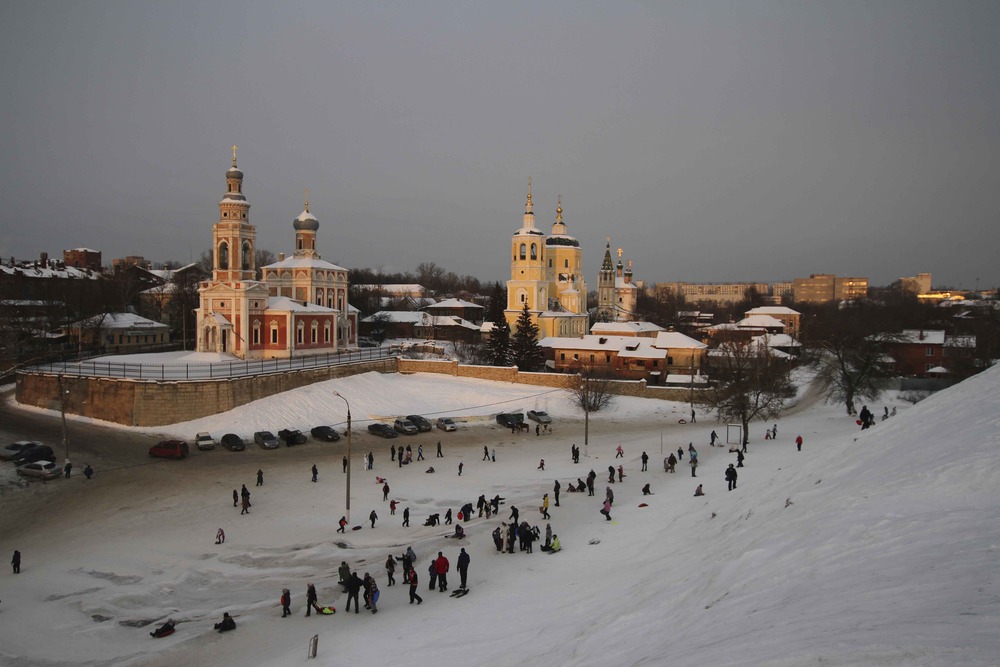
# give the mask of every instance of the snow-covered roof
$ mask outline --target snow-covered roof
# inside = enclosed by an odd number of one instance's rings
[[[656,347],[667,349],[703,349],[708,346],[682,333],[674,331],[660,331],[654,340]]]
[[[100,251],[82,247],[78,248],[75,248],[71,251],[77,252],[81,252],[96,253],[100,252]]]
[[[12,267],[7,265],[0,265],[0,272],[9,275],[21,275],[31,278],[60,278],[83,279],[98,279],[102,274],[86,269],[67,266],[56,268],[52,266],[36,266],[32,263],[27,264],[19,264]]]
[[[900,342],[914,344],[922,344],[943,345],[945,340],[945,332],[942,330],[914,330],[903,330],[900,335]]]
[[[333,264],[324,260],[314,258],[296,257],[286,257],[285,259],[265,266],[264,269],[303,268],[308,268],[326,270],[347,271],[346,268]]]
[[[801,343],[788,334],[781,333],[779,334],[771,334],[766,336],[769,346],[774,348],[791,347],[801,347]]]
[[[77,322],[72,325],[73,328],[82,327],[96,327],[99,325],[102,330],[146,328],[147,329],[168,328],[168,325],[148,319],[132,313],[111,313],[101,316],[96,316]]]
[[[540,229],[533,227],[521,227],[512,235],[515,237],[522,236],[539,237],[543,237],[544,233]]]
[[[307,302],[297,301],[288,297],[280,296],[278,297],[269,297],[267,310],[285,312],[327,314],[340,312],[338,310]]]
[[[738,328],[761,328],[768,329],[777,328],[784,329],[785,324],[779,320],[768,315],[751,315],[737,322],[736,324]]]
[[[926,371],[928,373],[946,374],[950,372],[949,370],[941,366],[936,366]]]
[[[763,306],[751,309],[745,312],[745,316],[760,315],[800,315],[799,312],[784,306]]]
[[[460,327],[472,330],[479,331],[480,326],[456,316],[436,316],[422,311],[381,311],[361,320],[368,323],[381,321],[393,323],[408,323],[416,326],[431,327]]]
[[[475,308],[484,309],[483,306],[460,299],[456,298],[451,298],[436,303],[432,303],[429,307],[435,308]]]
[[[627,289],[636,290],[637,286],[633,283],[624,281],[626,280],[622,277],[616,277],[615,285],[616,289]]]
[[[653,323],[641,321],[633,321],[631,322],[603,322],[595,323],[591,328],[591,334],[602,334],[613,335],[630,332],[635,334],[642,333],[665,331],[662,327]]]

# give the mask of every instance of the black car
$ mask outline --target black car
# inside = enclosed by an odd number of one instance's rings
[[[421,415],[409,415],[405,418],[416,426],[420,432],[432,431],[432,423]]]
[[[285,442],[286,446],[290,446],[307,443],[307,437],[298,430],[292,429],[283,429],[278,432],[278,436]]]
[[[340,441],[340,434],[331,426],[321,425],[311,429],[311,435],[317,439],[329,442]]]
[[[513,427],[515,424],[519,426],[524,423],[524,418],[522,413],[499,413],[496,418],[496,423],[502,426],[509,428]]]
[[[231,451],[243,451],[245,448],[245,443],[241,437],[232,433],[227,433],[222,437],[220,442],[222,446]]]
[[[367,428],[369,433],[385,438],[394,438],[398,437],[397,432],[390,426],[381,422],[377,422],[369,425]]]
[[[32,463],[41,460],[55,461],[55,456],[52,448],[46,445],[42,445],[25,449],[12,456],[11,461],[16,465],[22,465],[26,463]]]

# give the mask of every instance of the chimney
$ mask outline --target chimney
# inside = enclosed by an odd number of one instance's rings
[[[283,252],[279,252],[278,255],[278,261],[280,262],[284,260],[285,259],[285,255]]]
[[[47,267],[48,265],[48,256],[47,252],[41,252],[40,255],[40,263],[43,268]]]

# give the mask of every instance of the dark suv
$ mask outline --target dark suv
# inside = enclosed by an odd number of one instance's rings
[[[417,427],[418,431],[423,432],[432,431],[432,423],[424,417],[420,415],[409,415],[405,418],[410,421],[413,425]]]
[[[505,427],[510,428],[516,425],[519,426],[524,423],[524,418],[522,413],[499,413],[496,418],[496,423]]]
[[[21,465],[27,463],[32,463],[41,460],[55,461],[55,456],[51,447],[46,445],[41,445],[24,449],[13,456],[10,460],[16,465]]]

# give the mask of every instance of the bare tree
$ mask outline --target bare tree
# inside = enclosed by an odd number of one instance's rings
[[[751,341],[731,340],[723,342],[710,356],[710,375],[714,386],[702,393],[700,403],[715,411],[719,418],[728,421],[739,421],[743,428],[743,444],[748,443],[749,423],[756,419],[768,420],[779,416],[786,398],[791,397],[794,389],[789,378],[790,368],[787,363],[777,358],[768,347],[766,336]]]
[[[579,374],[577,382],[573,388],[569,390],[572,402],[587,413],[598,411],[613,405],[614,395],[611,390],[611,382],[609,378],[596,372],[590,368],[583,368]]]

